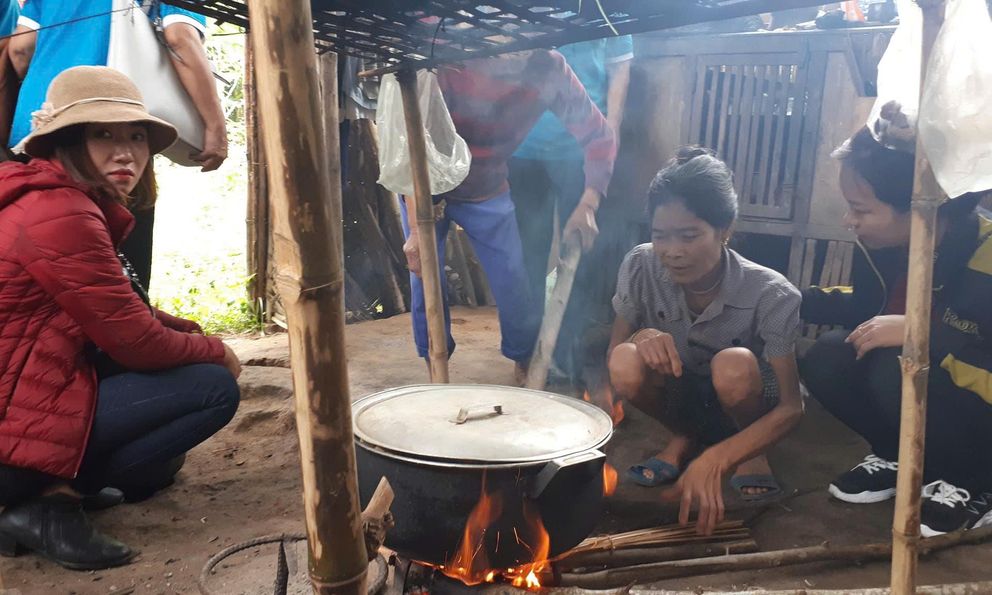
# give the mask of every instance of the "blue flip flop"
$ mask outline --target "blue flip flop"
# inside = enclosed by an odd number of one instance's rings
[[[732,477],[729,482],[743,502],[750,503],[759,503],[773,500],[782,494],[782,488],[774,476],[770,474],[756,474],[752,475],[742,475]],[[746,488],[767,488],[768,491],[757,494],[747,494],[742,491]]]
[[[655,487],[673,482],[680,476],[681,472],[677,467],[667,462],[655,458],[651,458],[632,466],[627,470],[627,476],[632,482],[645,487]],[[650,477],[644,473],[649,470],[653,475]]]

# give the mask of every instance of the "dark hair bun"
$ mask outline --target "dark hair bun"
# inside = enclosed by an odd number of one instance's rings
[[[717,229],[730,229],[737,215],[737,197],[733,183],[733,174],[729,167],[717,157],[715,152],[707,148],[698,146],[684,146],[679,149],[676,154],[655,177],[648,191],[649,207],[648,217],[653,217],[657,207],[674,202],[681,202],[691,212]]]
[[[676,163],[679,165],[683,165],[695,158],[703,156],[711,156],[715,157],[715,152],[708,148],[691,144],[690,146],[684,146],[679,148],[675,158]]]

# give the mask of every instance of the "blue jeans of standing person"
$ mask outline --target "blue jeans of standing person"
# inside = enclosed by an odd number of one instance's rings
[[[442,219],[436,222],[436,230],[440,270],[444,271],[445,242],[452,221],[465,230],[486,274],[497,305],[502,338],[501,351],[504,356],[517,362],[527,362],[533,350],[540,324],[540,313],[535,309],[524,265],[520,238],[512,200],[508,192],[480,202],[446,201]],[[411,274],[411,305],[415,343],[420,357],[428,358],[428,336],[422,278]],[[455,350],[455,342],[451,334],[446,275],[441,275],[445,322],[449,355]],[[406,211],[402,204],[400,209],[405,235],[409,237],[409,223]]]

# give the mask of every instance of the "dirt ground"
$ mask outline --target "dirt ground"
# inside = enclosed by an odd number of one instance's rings
[[[142,551],[136,562],[126,567],[98,572],[71,572],[33,555],[0,561],[4,586],[26,595],[135,593],[148,594],[197,593],[196,579],[207,559],[225,547],[262,535],[303,530],[298,453],[294,428],[286,335],[235,340],[231,343],[244,362],[242,406],[232,423],[215,437],[192,451],[176,485],[146,502],[93,514],[97,527]],[[887,541],[890,536],[892,503],[854,507],[829,499],[824,489],[832,477],[863,457],[866,448],[861,441],[811,402],[801,427],[770,454],[771,463],[792,497],[762,509],[733,506],[732,517],[746,519],[762,550],[824,544],[851,544]],[[356,398],[385,388],[428,381],[425,364],[414,355],[407,316],[348,326],[347,336],[351,397]],[[859,565],[823,564],[667,581],[653,586],[666,589],[845,588],[884,586],[888,580],[887,563]],[[498,355],[498,327],[493,309],[463,309],[453,311],[453,329],[460,346],[450,365],[454,382],[504,384],[512,382],[512,364]],[[673,522],[677,511],[660,502],[659,491],[623,483],[609,502],[599,530],[612,532]],[[225,595],[272,592],[274,549],[258,548],[230,559],[209,582],[211,590]],[[920,564],[923,583],[955,582],[992,579],[992,547],[965,546],[929,557]],[[612,464],[621,470],[653,453],[664,439],[664,431],[654,422],[630,409],[608,449]]]

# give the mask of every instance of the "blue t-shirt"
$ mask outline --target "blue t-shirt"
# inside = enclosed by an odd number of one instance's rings
[[[606,115],[608,88],[607,66],[633,59],[633,39],[628,35],[566,45],[558,49],[583,85],[592,101],[597,105],[602,113]],[[544,160],[583,160],[583,151],[577,142],[552,112],[546,111],[514,154],[515,157]]]
[[[17,23],[38,31],[34,54],[19,94],[11,131],[10,147],[17,145],[31,131],[31,113],[39,109],[44,102],[49,84],[62,71],[80,65],[97,66],[106,65],[109,47],[112,0],[26,0]],[[162,4],[160,9],[164,26],[180,23],[190,24],[204,34],[207,20],[201,15]]]
[[[19,3],[15,0],[0,0],[0,27],[0,36],[7,36],[14,32],[16,27],[20,11]]]

